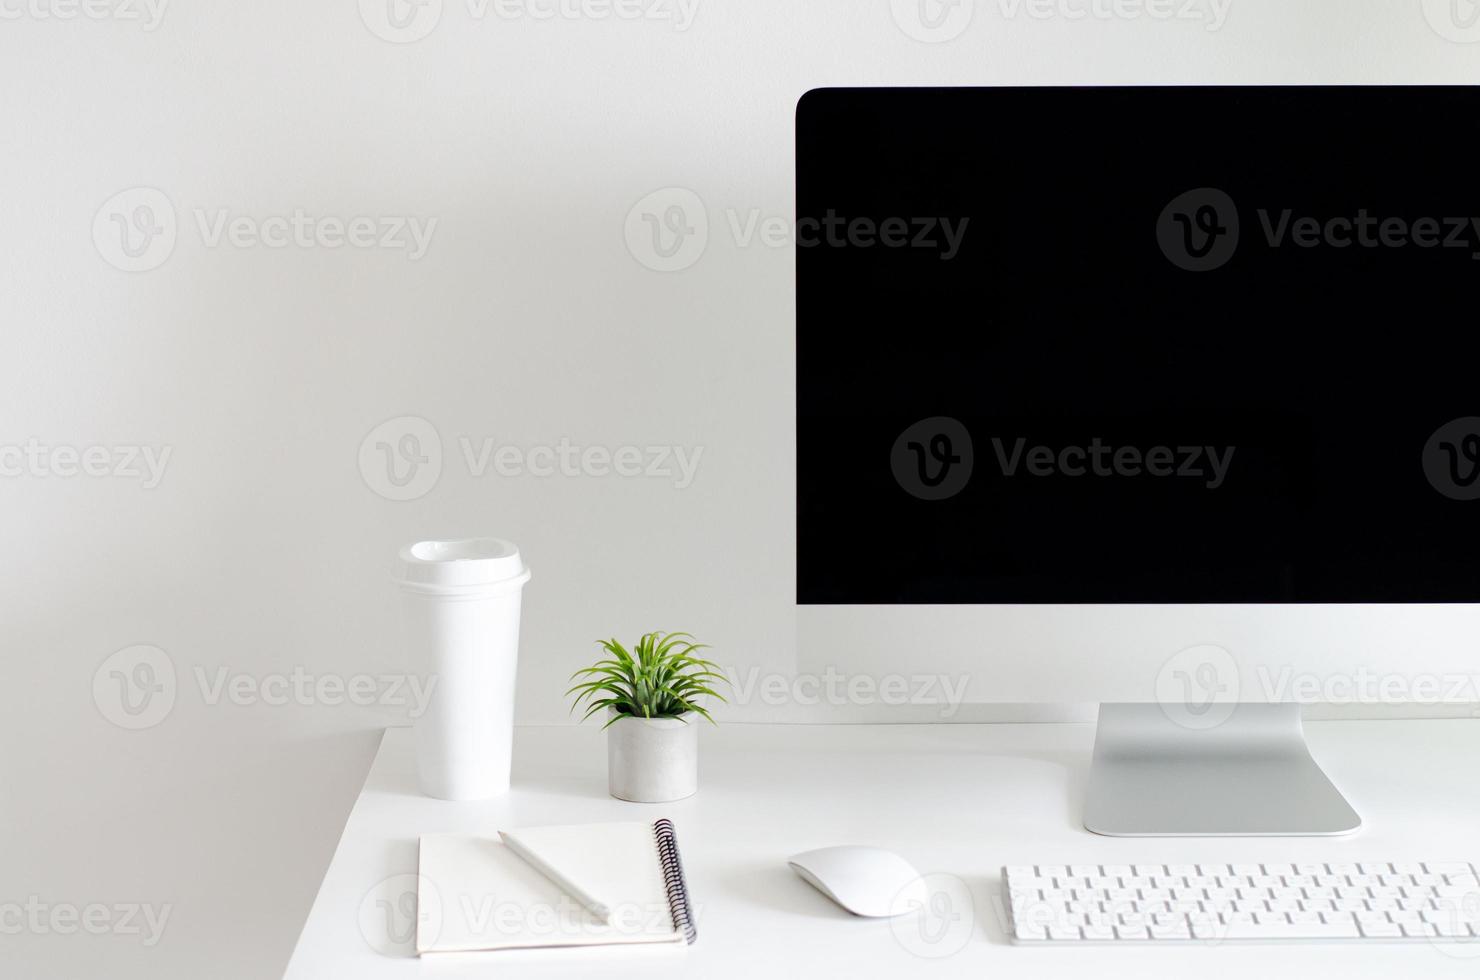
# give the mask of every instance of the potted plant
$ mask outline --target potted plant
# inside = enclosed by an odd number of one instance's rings
[[[634,802],[666,802],[685,798],[697,792],[698,716],[713,722],[712,716],[697,700],[708,696],[725,701],[710,685],[725,680],[713,663],[696,655],[705,645],[696,643],[690,634],[655,631],[644,634],[630,652],[616,639],[598,641],[606,656],[592,666],[576,672],[571,680],[582,679],[566,693],[575,695],[571,711],[584,706],[583,720],[603,710],[607,715],[609,793],[616,798]]]

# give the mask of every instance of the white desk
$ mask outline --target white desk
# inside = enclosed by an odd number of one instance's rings
[[[519,729],[516,738],[515,788],[505,799],[453,805],[417,795],[409,729],[388,730],[288,967],[290,979],[335,978],[590,977],[649,979],[676,971],[704,979],[778,976],[953,977],[1222,977],[1474,977],[1480,968],[1480,944],[1444,950],[1427,944],[1022,948],[1006,944],[1000,919],[999,872],[1002,864],[1340,860],[1477,860],[1480,786],[1480,721],[1314,722],[1307,727],[1315,754],[1367,821],[1353,837],[1296,839],[1109,839],[1088,834],[1078,824],[1093,730],[1083,725],[908,726],[731,726],[703,731],[701,791],[690,800],[664,805],[623,804],[606,796],[604,737],[595,727]],[[698,916],[699,941],[688,948],[524,951],[415,957],[400,949],[380,953],[364,938],[361,906],[375,914],[373,890],[388,876],[414,873],[419,833],[492,832],[496,827],[654,818],[674,819]],[[874,844],[897,850],[923,872],[955,875],[973,904],[962,925],[933,946],[888,920],[852,918],[792,874],[784,859],[793,852],[836,843]]]

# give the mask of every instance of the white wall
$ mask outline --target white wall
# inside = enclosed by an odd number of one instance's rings
[[[815,85],[1217,82],[1472,82],[1480,62],[1458,28],[1434,29],[1419,2],[1232,0],[1217,31],[1205,0],[1194,21],[1166,21],[1103,1],[1114,17],[1029,16],[1028,0],[962,0],[953,41],[926,44],[905,0],[698,0],[691,21],[528,17],[553,1],[430,0],[441,19],[416,43],[387,42],[380,3],[174,0],[153,25],[110,15],[159,9],[155,2],[0,0],[0,445],[170,449],[158,487],[127,477],[68,476],[65,451],[34,473],[0,477],[0,679],[7,697],[0,718],[0,902],[169,904],[173,911],[160,943],[119,935],[0,934],[0,956],[23,976],[273,976],[284,964],[370,754],[374,729],[405,717],[402,708],[208,697],[223,668],[256,684],[295,673],[338,679],[400,670],[388,566],[396,545],[422,536],[493,532],[519,541],[536,573],[528,593],[518,717],[526,723],[565,723],[562,682],[600,636],[660,627],[696,630],[734,667],[789,670],[793,656],[791,250],[737,242],[729,222],[790,213],[793,103]],[[458,437],[516,446],[668,446],[703,452],[691,486],[660,478],[471,476]],[[302,210],[309,217],[437,220],[424,257],[384,248],[210,245],[199,226],[224,212],[257,220]],[[387,501],[359,471],[361,441],[382,421],[409,416],[430,421],[443,442],[441,479],[416,501]],[[624,222],[640,198],[674,186],[697,193],[709,219],[706,251],[683,272],[652,272],[628,249]],[[113,725],[92,692],[95,674],[113,652],[143,643],[164,650],[178,677],[170,712],[140,732]],[[135,188],[161,191],[178,232],[172,253],[149,271],[129,272],[110,215],[150,201]],[[773,717],[755,704],[732,717]]]

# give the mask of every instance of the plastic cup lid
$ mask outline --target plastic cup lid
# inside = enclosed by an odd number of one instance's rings
[[[400,549],[392,577],[404,588],[413,591],[436,593],[485,593],[520,587],[530,576],[517,547],[509,541],[490,536],[455,540],[415,542]]]

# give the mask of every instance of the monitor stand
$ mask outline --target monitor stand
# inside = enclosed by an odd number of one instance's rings
[[[1094,755],[1087,788],[1084,823],[1089,831],[1108,836],[1326,836],[1352,833],[1361,827],[1360,817],[1314,761],[1305,743],[1299,704],[1217,704],[1218,716],[1208,716],[1206,706],[1108,702],[1100,707]]]

